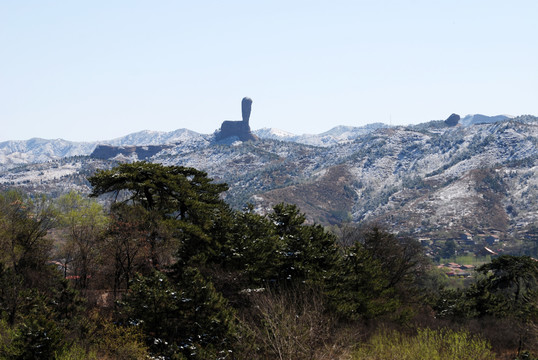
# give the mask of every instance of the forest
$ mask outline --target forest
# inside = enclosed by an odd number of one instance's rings
[[[538,261],[528,256],[501,255],[477,267],[470,281],[455,283],[428,258],[417,239],[401,236],[377,224],[342,224],[329,228],[307,222],[297,205],[281,203],[262,215],[251,206],[235,211],[222,199],[228,185],[214,182],[205,172],[186,167],[137,162],[121,164],[109,170],[99,170],[88,179],[94,191],[88,196],[72,192],[55,199],[11,189],[0,194],[0,359],[351,359],[535,359],[538,354]]]

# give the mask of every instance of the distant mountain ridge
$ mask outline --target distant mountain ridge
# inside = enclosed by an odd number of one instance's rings
[[[197,133],[187,129],[180,129],[170,132],[162,132],[146,130],[134,133],[121,137],[109,140],[89,142],[77,142],[60,139],[50,140],[46,139],[34,138],[27,140],[4,141],[0,143],[0,169],[32,163],[38,163],[60,159],[65,157],[90,155],[95,150],[98,145],[127,146],[161,145],[166,144],[181,143],[187,146],[192,146],[196,147],[209,143],[211,136]]]
[[[145,160],[164,164],[194,167],[206,171],[216,182],[226,182],[230,189],[224,195],[226,201],[236,208],[241,208],[250,202],[258,212],[265,212],[279,202],[296,203],[311,221],[326,224],[345,222],[376,221],[387,225],[393,230],[428,238],[460,233],[491,234],[509,239],[525,238],[538,222],[538,117],[526,115],[488,123],[475,116],[472,121],[480,121],[480,124],[450,126],[440,120],[415,125],[390,127],[380,124],[359,128],[339,126],[319,135],[295,135],[272,129],[261,129],[257,135],[262,140],[253,142],[217,141],[210,135],[199,134],[182,129],[172,133],[142,132],[117,139],[100,158],[88,156],[97,144],[32,139],[24,143],[0,144],[0,151],[11,145],[22,162],[17,166],[4,164],[0,172],[0,188],[19,187],[31,192],[40,192],[55,196],[71,190],[87,193],[91,191],[87,178],[98,169],[109,168],[125,161]],[[42,156],[46,161],[29,162]]]
[[[493,123],[504,121],[515,117],[508,115],[504,115],[488,116],[480,114],[470,114],[472,115],[467,115],[461,119],[460,119],[459,123],[464,126],[468,126],[480,124]]]
[[[375,123],[359,127],[347,126],[337,126],[327,131],[320,134],[309,134],[297,135],[276,129],[264,128],[253,132],[260,138],[294,142],[304,144],[318,146],[331,146],[355,140],[358,137],[364,135],[381,128],[386,128],[390,126],[380,123]]]
[[[35,138],[27,140],[13,140],[0,143],[0,169],[27,164],[45,162],[71,156],[83,156],[90,155],[98,145],[127,146],[163,145],[180,143],[185,148],[194,148],[207,145],[214,141],[214,134],[201,134],[184,128],[169,132],[165,132],[145,130],[114,139],[90,142],[77,142],[60,139],[55,140]],[[277,129],[264,128],[252,132],[261,139],[271,139],[317,146],[328,147],[349,142],[379,129],[387,128],[391,126],[381,123],[374,123],[359,127],[347,126],[337,126],[320,134],[309,134],[297,135]],[[512,118],[506,115],[488,116],[478,114],[465,116],[459,122],[464,126],[502,121]]]
[[[53,140],[36,138],[25,140],[4,141],[0,143],[0,169],[32,163],[40,163],[72,156],[84,156],[92,154],[98,145],[127,146],[138,146],[180,144],[185,148],[195,148],[207,145],[214,140],[213,135],[202,134],[186,129],[179,129],[171,132],[163,132],[146,130],[109,140],[89,142],[77,142],[60,139]],[[330,146],[355,139],[356,137],[386,126],[382,124],[372,124],[361,127],[339,126],[319,135],[296,135],[276,129],[262,129],[253,132],[259,137],[264,138],[295,142],[319,146]]]

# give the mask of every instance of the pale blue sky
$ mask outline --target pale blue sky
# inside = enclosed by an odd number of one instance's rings
[[[538,1],[448,0],[385,1],[381,0],[227,1],[148,1],[124,0],[90,1],[0,0],[0,141],[38,137],[85,141],[110,139],[145,129],[163,131],[186,128],[203,133],[213,133],[223,120],[241,119],[240,102],[245,95],[253,99],[251,128],[273,127],[296,133],[319,133],[338,125],[359,126],[374,122],[407,124],[447,118],[451,113],[513,114],[538,114]]]

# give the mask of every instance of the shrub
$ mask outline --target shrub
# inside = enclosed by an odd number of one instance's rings
[[[88,352],[85,348],[77,344],[75,344],[61,354],[55,357],[56,360],[77,360],[81,359],[92,360],[96,360],[98,359],[95,351]]]
[[[241,326],[243,332],[241,337],[239,358],[260,359],[283,359],[306,360],[334,358],[341,351],[334,342],[335,320],[325,312],[324,297],[318,289],[306,287],[293,286],[287,289],[272,290],[267,289],[261,293],[251,293],[252,312],[242,319]]]
[[[466,331],[456,331],[445,329],[438,330],[424,329],[419,329],[417,335],[413,336],[408,336],[396,331],[382,331],[373,336],[368,342],[360,347],[352,356],[352,360],[374,360],[378,359],[389,360],[451,360],[455,359],[462,360],[487,360],[495,358],[495,354],[490,350],[490,346],[488,342],[477,336],[472,335]]]

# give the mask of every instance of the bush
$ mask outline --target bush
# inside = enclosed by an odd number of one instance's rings
[[[408,336],[396,331],[382,331],[375,335],[365,344],[358,349],[352,356],[352,360],[392,360],[451,360],[455,359],[462,360],[484,360],[494,359],[495,355],[490,349],[489,343],[478,336],[474,336],[465,331],[456,331],[445,329],[438,330],[424,329],[419,329],[417,335],[413,336]]]
[[[77,360],[81,359],[92,360],[97,360],[98,358],[94,351],[87,352],[85,348],[77,344],[75,344],[54,359],[59,360]]]
[[[262,359],[283,359],[306,360],[334,358],[341,350],[336,345],[333,337],[335,328],[335,319],[325,312],[324,298],[320,290],[307,287],[293,286],[287,289],[272,290],[268,289],[262,292],[251,294],[252,312],[243,317],[241,324],[243,338],[239,339],[241,349],[237,358]]]
[[[110,323],[104,323],[98,334],[99,335],[96,347],[101,359],[132,360],[145,359],[149,355],[148,350],[144,344],[142,334],[138,328],[130,326],[123,327]]]
[[[19,335],[18,331],[9,326],[6,321],[2,319],[0,322],[0,358],[5,359],[14,358],[19,355],[21,351],[15,345],[15,340]]]

